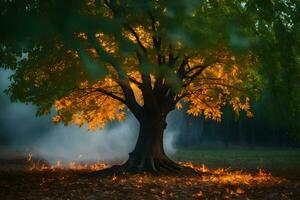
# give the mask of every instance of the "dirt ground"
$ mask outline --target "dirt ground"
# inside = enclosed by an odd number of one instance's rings
[[[69,199],[174,199],[277,199],[300,199],[300,180],[292,177],[290,173],[275,176],[262,170],[256,172],[250,171],[241,171],[226,169],[208,169],[200,165],[193,166],[192,163],[183,163],[194,167],[201,172],[205,172],[198,176],[185,177],[183,176],[154,176],[150,174],[128,175],[106,177],[106,178],[86,176],[87,172],[93,171],[89,169],[68,169],[60,167],[54,168],[49,167],[44,169],[38,168],[29,170],[30,166],[37,161],[30,160],[25,156],[27,152],[7,152],[1,151],[0,156],[0,199]]]

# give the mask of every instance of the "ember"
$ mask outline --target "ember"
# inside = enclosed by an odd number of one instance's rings
[[[92,172],[112,166],[101,162],[89,163],[91,162],[68,162],[58,161],[52,165],[38,160],[31,152],[27,159],[28,168],[26,173],[12,172],[0,175],[0,186],[4,188],[0,193],[0,199],[8,199],[9,195],[19,195],[17,199],[22,199],[21,196],[30,199],[35,199],[43,196],[56,199],[74,199],[75,196],[84,199],[109,199],[113,196],[116,199],[123,199],[125,195],[129,199],[248,199],[296,199],[299,193],[299,184],[281,177],[277,177],[260,169],[255,173],[251,173],[246,171],[235,171],[230,168],[220,168],[212,169],[203,164],[195,165],[190,162],[180,162],[179,165],[188,166],[198,171],[200,175],[188,176],[155,176],[149,173],[115,175],[108,177],[98,177],[90,178],[87,176],[76,176],[82,172]],[[12,188],[23,193],[11,192]],[[28,187],[28,179],[34,187]],[[68,188],[68,192],[60,189],[62,188]],[[12,187],[16,184],[21,187]]]
[[[32,159],[32,153],[31,152],[28,154],[27,161],[31,161]]]
[[[67,170],[81,170],[94,171],[101,170],[106,168],[111,167],[111,165],[100,162],[89,163],[75,162],[74,161],[70,162],[63,162],[60,160],[56,161],[55,164],[50,164],[43,161],[35,161],[33,158],[33,154],[31,153],[29,153],[27,157],[27,161],[29,162],[29,165],[27,169],[30,171],[48,171]],[[79,155],[79,157],[82,157],[82,155]]]
[[[287,180],[281,178],[275,177],[259,168],[257,174],[252,174],[248,172],[238,171],[231,171],[228,169],[221,168],[215,169],[211,169],[207,168],[204,164],[200,165],[195,165],[190,162],[179,162],[180,165],[190,167],[201,173],[200,176],[191,177],[186,183],[192,185],[192,181],[197,182],[200,178],[201,182],[220,184],[226,184],[237,185],[242,184],[247,185],[268,183],[269,184],[278,184]],[[35,162],[32,158],[32,154],[28,154],[28,160],[30,164],[28,168],[29,171],[47,171],[70,170],[95,171],[101,170],[112,166],[103,162],[87,163],[79,163],[75,162],[63,163],[62,161],[58,161],[53,165],[42,162]],[[151,175],[144,174],[146,175],[138,177],[136,181],[138,185],[146,184],[147,182],[151,182]],[[229,193],[238,195],[243,193],[243,189],[239,188],[235,191],[229,190],[228,194]],[[114,181],[118,178],[114,175],[111,180]],[[163,184],[167,184],[167,180],[162,180]]]
[[[52,170],[50,171],[63,170],[82,170],[95,171],[107,168],[111,166],[111,165],[103,163],[98,162],[94,163],[75,163],[77,162],[62,163],[61,161],[57,161],[55,164],[51,165],[46,163],[40,162],[32,162],[28,168],[28,170],[33,171],[47,171]]]
[[[271,173],[267,173],[263,170],[259,168],[257,174],[252,174],[247,172],[239,171],[231,171],[227,169],[222,168],[214,169],[209,169],[203,164],[199,166],[195,165],[191,163],[180,163],[181,165],[190,167],[200,172],[207,173],[207,175],[203,175],[202,177],[202,181],[207,182],[225,184],[232,184],[236,185],[241,184],[250,185],[256,183],[274,183],[272,184],[280,183],[287,180],[285,180],[285,179],[272,176]],[[235,193],[240,193],[243,191],[239,190]]]

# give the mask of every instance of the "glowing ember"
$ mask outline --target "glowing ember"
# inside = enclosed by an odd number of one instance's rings
[[[200,197],[204,196],[203,192],[201,191],[200,191],[196,193],[192,196],[195,197]]]
[[[38,161],[34,161],[33,158],[33,154],[31,153],[29,153],[27,157],[27,161],[29,162],[29,165],[27,169],[30,171],[48,171],[67,170],[83,170],[94,171],[101,170],[106,168],[111,167],[111,165],[100,162],[91,163],[73,162],[63,163],[63,162],[59,160],[54,164],[49,164],[44,162]],[[81,155],[77,156],[80,158],[83,156]]]
[[[190,167],[200,172],[204,173],[206,173],[200,177],[202,177],[202,181],[206,182],[210,182],[222,184],[234,184],[236,185],[241,184],[250,185],[254,183],[280,183],[284,181],[285,181],[285,179],[272,176],[270,173],[266,173],[263,169],[258,169],[258,173],[257,174],[253,174],[241,171],[230,171],[227,169],[222,168],[209,170],[203,163],[201,166],[196,166],[191,163],[180,163],[181,165]],[[243,191],[239,189],[234,193],[241,194]]]
[[[32,159],[32,153],[30,152],[27,157],[27,161],[31,161]]]
[[[204,165],[195,166],[191,163],[180,163],[181,165],[190,167],[200,172],[201,176],[197,177],[193,177],[187,180],[187,184],[193,185],[192,181],[199,181],[200,178],[202,182],[207,182],[219,184],[227,184],[240,185],[238,184],[250,185],[256,183],[280,183],[286,180],[285,179],[272,176],[270,173],[266,173],[260,168],[257,174],[252,174],[247,172],[239,171],[230,171],[227,169],[220,168],[218,169],[209,169]],[[79,163],[73,162],[67,163],[63,163],[60,161],[58,161],[53,165],[38,162],[34,162],[30,161],[31,165],[28,168],[28,170],[33,171],[45,171],[49,170],[53,171],[62,170],[84,170],[95,171],[107,168],[111,166],[111,165],[100,162],[92,163]],[[138,186],[147,183],[148,175],[142,177],[138,177],[136,181]],[[235,191],[229,191],[229,193],[240,194],[244,193],[242,189],[239,188]],[[116,176],[112,177],[112,181],[114,181],[118,178]]]
[[[277,177],[275,177],[261,169],[258,169],[258,174],[252,174],[248,172],[238,171],[231,171],[228,169],[221,168],[217,169],[208,169],[204,164],[200,165],[195,165],[192,163],[187,163],[179,162],[179,164],[185,166],[190,167],[200,172],[200,176],[190,177],[184,182],[188,185],[192,185],[196,182],[208,183],[221,184],[242,185],[265,184],[263,183],[272,184],[278,184],[287,180]],[[92,163],[79,163],[73,162],[65,163],[58,161],[52,165],[41,162],[34,162],[32,159],[32,154],[28,154],[28,160],[30,164],[27,170],[34,171],[47,171],[70,170],[81,170],[94,171],[101,170],[110,167],[112,165],[100,162]],[[151,175],[146,173],[147,174],[140,175],[136,177],[136,187],[138,188],[152,181]],[[231,195],[235,195],[237,196],[242,194],[246,191],[240,188],[233,190],[227,188],[226,192]],[[165,177],[157,179],[163,183],[161,184],[167,184],[171,180],[166,180]],[[193,195],[198,197],[204,195],[202,191],[197,192]],[[113,181],[119,180],[117,176],[114,176],[110,179]]]
[[[117,194],[114,192],[120,190],[128,194],[128,188],[138,193],[131,193],[134,195],[154,194],[166,199],[182,199],[183,194],[188,199],[246,199],[251,194],[254,200],[257,195],[255,191],[260,188],[264,188],[263,190],[270,188],[289,184],[289,181],[283,178],[273,176],[261,169],[258,169],[257,173],[251,173],[243,171],[234,171],[228,168],[209,169],[205,164],[195,165],[192,163],[186,163],[180,162],[179,164],[183,166],[187,166],[192,168],[199,172],[199,176],[166,176],[168,175],[155,176],[150,173],[132,174],[125,174],[121,176],[116,175],[105,178],[88,179],[88,181],[84,178],[79,178],[75,180],[80,183],[95,181],[93,191],[98,188],[111,188],[112,193]],[[33,172],[35,178],[39,177],[38,182],[43,191],[48,191],[51,185],[56,184],[60,185],[69,184],[73,181],[72,176],[78,173],[71,170],[76,170],[95,171],[104,169],[112,166],[101,162],[91,163],[64,162],[58,161],[51,165],[41,161],[37,162],[31,154],[28,156],[29,170]],[[40,172],[42,171],[46,173],[34,174],[34,172]]]
[[[62,163],[61,161],[57,161],[55,164],[51,165],[44,163],[37,162],[35,163],[33,162],[28,168],[28,170],[33,171],[47,171],[52,170],[50,171],[63,170],[84,170],[95,171],[107,168],[111,166],[111,165],[103,163],[98,162],[94,163],[75,163],[77,162]]]

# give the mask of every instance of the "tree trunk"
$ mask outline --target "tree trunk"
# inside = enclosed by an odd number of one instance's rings
[[[139,119],[140,124],[140,128],[138,137],[136,145],[133,151],[129,155],[129,159],[122,165],[116,166],[100,171],[100,175],[106,176],[108,175],[119,174],[128,172],[131,173],[150,172],[156,174],[177,174],[194,175],[199,173],[193,169],[181,166],[168,158],[164,151],[163,142],[163,134],[166,127],[166,116],[162,115],[144,115],[142,119]]]
[[[156,171],[163,166],[163,162],[171,162],[169,158],[165,154],[163,146],[163,134],[167,124],[166,125],[165,117],[155,117],[146,117],[140,120],[140,129],[138,139],[134,150],[129,154],[129,158],[126,164],[134,171]],[[174,162],[173,164],[175,167],[176,165]],[[178,166],[175,168],[178,169]]]

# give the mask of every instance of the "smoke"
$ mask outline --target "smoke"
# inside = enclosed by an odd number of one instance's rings
[[[0,136],[7,138],[10,146],[14,146],[26,149],[26,152],[31,151],[35,156],[46,160],[51,163],[58,160],[67,161],[97,161],[112,162],[124,160],[128,159],[128,153],[132,151],[136,143],[139,129],[138,121],[130,114],[124,122],[117,122],[110,125],[106,128],[102,130],[93,131],[88,131],[86,127],[79,128],[78,126],[72,125],[67,126],[61,125],[52,125],[50,116],[35,118],[36,107],[30,106],[19,103],[10,103],[6,95],[1,94],[1,111],[0,116],[1,120],[0,125]],[[175,139],[178,134],[176,126],[172,125],[176,119],[176,114],[171,113],[167,120],[169,126],[167,127],[164,139],[164,147],[167,154],[171,154],[175,153],[176,149],[174,145]],[[5,71],[0,71],[0,76],[1,84],[0,89],[1,91],[9,85],[8,77],[10,73]]]
[[[88,131],[86,127],[80,128],[74,125],[67,126],[59,125],[52,128],[46,134],[33,144],[35,150],[40,156],[49,161],[52,162],[56,160],[73,161],[99,161],[112,162],[126,159],[128,154],[132,149],[136,140],[138,127],[135,120],[130,116],[124,123],[118,123],[111,128],[92,132]]]
[[[88,131],[86,127],[79,128],[75,125],[67,126],[60,125],[51,129],[46,134],[33,144],[34,150],[39,156],[51,162],[55,162],[56,160],[73,161],[96,161],[113,162],[125,160],[128,158],[128,153],[132,151],[137,140],[138,132],[139,128],[137,120],[131,115],[129,115],[128,119],[124,122],[115,123],[113,127],[92,132]],[[164,139],[164,146],[167,153],[171,154],[175,153],[176,149],[174,146],[174,137],[176,132],[170,129],[167,129]]]
[[[0,144],[14,143],[17,144],[26,144],[27,142],[31,142],[37,138],[43,133],[50,128],[51,124],[48,116],[43,117],[35,118],[36,107],[29,105],[25,105],[21,103],[11,103],[8,96],[2,92],[9,87],[10,82],[8,78],[12,72],[6,70],[0,69]]]

